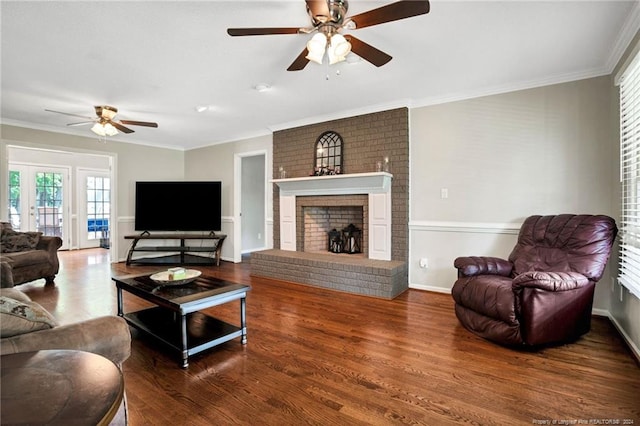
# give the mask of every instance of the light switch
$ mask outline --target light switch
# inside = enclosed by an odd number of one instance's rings
[[[441,188],[441,199],[447,199],[448,197],[448,188]]]

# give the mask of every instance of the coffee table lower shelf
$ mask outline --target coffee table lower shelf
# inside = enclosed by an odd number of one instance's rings
[[[181,353],[184,367],[188,367],[188,357],[238,337],[242,337],[242,344],[246,344],[246,330],[200,312],[194,312],[185,315],[186,323],[186,343],[183,347],[181,328],[181,314],[159,307],[154,307],[138,311],[128,313],[121,315],[129,324],[159,340]]]

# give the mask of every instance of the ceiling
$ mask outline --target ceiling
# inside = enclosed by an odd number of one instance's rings
[[[403,106],[415,107],[609,74],[640,26],[638,1],[497,1],[432,1],[430,14],[347,32],[393,56],[391,62],[379,68],[354,56],[349,61],[331,66],[309,63],[303,71],[285,71],[303,49],[310,35],[282,35],[231,37],[226,34],[227,27],[307,27],[310,23],[304,0],[270,1],[1,1],[1,123],[95,137],[88,126],[66,127],[79,119],[44,111],[48,109],[93,117],[95,105],[112,105],[119,108],[118,119],[158,122],[159,128],[132,127],[136,133],[115,135],[114,140],[186,150],[263,135],[285,128]],[[348,17],[392,2],[350,0]],[[261,92],[254,87],[266,83],[271,88]],[[202,113],[195,110],[199,105],[207,108]]]

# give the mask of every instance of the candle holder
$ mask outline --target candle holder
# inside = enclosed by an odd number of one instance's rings
[[[342,230],[343,252],[351,254],[361,253],[362,230],[358,228],[355,225],[351,224]]]
[[[342,253],[343,249],[343,245],[341,233],[334,228],[328,232],[328,251],[335,253]]]

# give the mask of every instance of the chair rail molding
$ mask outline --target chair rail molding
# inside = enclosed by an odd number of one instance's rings
[[[495,223],[473,222],[434,221],[410,221],[408,226],[410,231],[452,232],[459,233],[480,233],[503,234],[510,234],[517,235],[521,227],[522,223]]]

